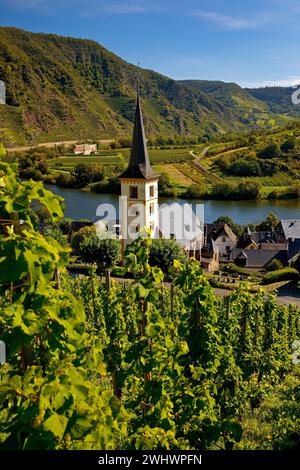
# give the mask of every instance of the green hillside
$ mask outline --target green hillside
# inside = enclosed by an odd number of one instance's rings
[[[286,108],[282,107],[275,108],[271,103],[259,96],[259,94],[251,93],[252,90],[245,89],[234,83],[225,83],[221,81],[191,80],[179,82],[186,85],[196,90],[209,94],[210,98],[218,101],[227,112],[230,113],[232,121],[236,120],[244,125],[247,129],[256,128],[271,128],[277,125],[285,124],[289,119]],[[290,115],[296,117],[300,117],[300,113],[297,115]]]
[[[93,41],[46,34],[36,34],[13,28],[0,28],[0,79],[5,80],[7,88],[7,105],[0,105],[0,138],[6,143],[46,142],[60,140],[93,138],[98,139],[130,134],[134,110],[137,67],[129,64]],[[269,112],[268,105],[259,101],[236,85],[219,82],[178,82],[149,70],[139,69],[142,84],[141,91],[144,109],[147,136],[197,135],[244,131],[253,128],[271,127],[278,124],[282,124],[285,118]],[[216,90],[215,83],[219,84]]]
[[[299,101],[300,93],[297,92],[297,88],[289,87],[284,87],[275,86],[271,87],[265,87],[245,90],[255,98],[265,103],[269,108],[272,112],[277,113],[285,114],[292,117],[300,118],[300,104],[297,105],[292,102],[292,96],[296,91],[297,95],[296,97]]]

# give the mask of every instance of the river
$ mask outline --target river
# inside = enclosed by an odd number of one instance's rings
[[[204,221],[209,224],[221,216],[230,216],[236,223],[243,224],[260,222],[271,212],[275,213],[280,219],[295,219],[300,218],[300,200],[264,200],[242,201],[188,200],[168,198],[161,198],[159,203],[172,203],[176,201],[181,204],[187,203],[196,204],[204,204]],[[94,221],[97,219],[96,214],[97,207],[101,204],[112,204],[115,208],[118,217],[118,196],[109,194],[95,194],[77,189],[61,188],[55,185],[46,185],[46,188],[58,195],[63,197],[65,201],[65,216],[74,219],[81,219],[85,218]]]

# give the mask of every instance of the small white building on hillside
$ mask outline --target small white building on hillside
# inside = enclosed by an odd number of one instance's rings
[[[84,155],[88,156],[92,154],[97,152],[97,144],[80,144],[75,146],[74,153],[76,155]]]

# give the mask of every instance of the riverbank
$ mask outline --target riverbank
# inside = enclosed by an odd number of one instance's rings
[[[169,198],[159,198],[160,204],[171,204],[175,202],[182,205],[188,203],[195,207],[196,203],[204,205],[204,222],[211,223],[219,217],[224,216],[230,216],[237,224],[245,224],[258,223],[266,218],[271,211],[280,219],[291,219],[300,218],[300,200],[263,200],[241,201],[225,201],[194,199]],[[119,209],[118,202],[120,197],[116,194],[98,194],[77,189],[63,188],[53,185],[45,185],[47,189],[60,196],[65,199],[65,216],[76,220],[87,218],[93,221],[97,220],[96,212],[99,204],[111,204],[115,209],[115,218],[119,218]]]

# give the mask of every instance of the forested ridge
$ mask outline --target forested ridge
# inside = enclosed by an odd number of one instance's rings
[[[160,135],[170,137],[176,135],[182,136],[191,135],[201,136],[207,134],[217,135],[226,132],[246,132],[250,129],[267,128],[284,124],[290,119],[283,115],[286,110],[276,109],[276,114],[268,105],[237,85],[210,81],[176,81],[153,71],[139,68],[126,62],[94,41],[47,34],[31,33],[20,29],[3,27],[0,30],[0,79],[5,81],[7,90],[7,105],[0,105],[0,139],[8,144],[18,144],[67,140],[110,138],[130,135],[134,116],[136,85],[136,78],[139,70],[146,129],[148,137]]]

